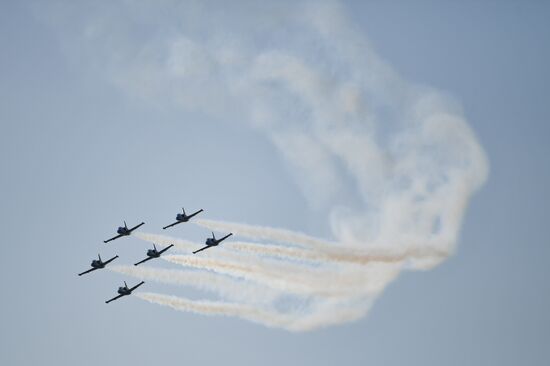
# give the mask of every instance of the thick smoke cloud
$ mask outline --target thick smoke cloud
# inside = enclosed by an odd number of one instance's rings
[[[236,3],[231,8],[215,2],[186,2],[174,4],[110,2],[92,7],[86,15],[75,14],[70,5],[41,9],[43,17],[54,24],[72,25],[76,31],[62,36],[64,46],[77,62],[82,62],[132,96],[154,103],[172,103],[184,110],[199,110],[212,115],[213,119],[231,116],[264,133],[286,160],[311,209],[326,212],[332,238],[320,239],[283,229],[199,219],[196,223],[212,229],[226,229],[251,239],[282,243],[268,244],[234,243],[226,251],[204,252],[204,257],[166,256],[171,262],[269,289],[279,294],[267,304],[237,300],[235,294],[223,294],[218,286],[201,277],[203,285],[234,302],[199,302],[155,294],[141,294],[141,298],[180,310],[237,316],[267,325],[293,330],[306,330],[356,319],[366,314],[375,299],[402,269],[427,269],[437,265],[455,250],[463,216],[472,195],[487,180],[488,160],[455,100],[436,90],[403,80],[375,51],[339,2],[282,2],[272,5]],[[141,234],[141,238],[167,244],[169,239]],[[154,276],[175,282],[165,274],[148,272],[135,276]],[[179,250],[189,250],[194,243],[177,241]]]

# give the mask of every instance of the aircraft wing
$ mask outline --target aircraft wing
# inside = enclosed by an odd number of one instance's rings
[[[148,257],[134,264],[136,266],[150,260],[154,258],[155,257]]]
[[[143,222],[139,224],[134,227],[129,229],[130,233],[131,232],[133,231],[146,223]]]
[[[114,237],[104,241],[104,243],[107,243],[118,238],[122,237],[124,235],[118,235]]]
[[[202,212],[204,210],[202,209],[199,210],[192,214],[188,216],[188,219],[190,219],[196,215]]]
[[[131,292],[139,287],[145,283],[146,282],[142,281],[140,283],[133,287],[129,289],[130,291]]]
[[[115,256],[108,260],[103,263],[105,265],[106,265],[111,262],[117,258],[118,258],[118,255]]]
[[[220,239],[217,240],[218,244],[225,240],[226,239],[233,235],[231,232],[230,234],[229,234],[225,236]]]
[[[105,301],[106,304],[107,302],[107,304],[124,296],[126,295],[121,295],[123,294],[119,295],[109,300]]]
[[[92,268],[88,270],[78,274],[80,276],[86,274],[95,270],[99,268]]]
[[[209,248],[211,246],[206,246],[202,248],[193,252],[193,254],[195,254]]]
[[[170,245],[169,246],[165,248],[160,251],[159,250],[159,254],[161,254],[165,252],[169,249],[175,245],[172,244]]]
[[[163,229],[166,229],[176,225],[182,223],[182,221],[178,221],[176,222],[175,222],[167,226],[163,227]]]

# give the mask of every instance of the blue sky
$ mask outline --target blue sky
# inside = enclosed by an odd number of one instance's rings
[[[74,43],[74,25],[95,11],[82,4],[62,7],[4,2],[0,7],[0,78],[0,134],[5,252],[1,268],[3,292],[0,359],[3,364],[73,364],[151,362],[201,362],[205,364],[333,364],[337,362],[388,364],[544,364],[549,358],[545,348],[549,335],[548,239],[545,233],[549,175],[547,90],[549,83],[548,6],[542,2],[520,3],[509,2],[419,3],[347,2],[343,3],[360,31],[369,39],[377,53],[405,80],[439,89],[455,97],[490,160],[490,178],[471,200],[464,219],[456,254],[432,271],[404,273],[384,291],[367,317],[356,322],[299,334],[267,328],[237,319],[181,313],[130,298],[109,308],[104,304],[124,278],[106,270],[86,279],[76,276],[100,250],[104,258],[116,253],[129,259],[141,258],[148,244],[131,238],[106,248],[102,242],[124,218],[129,223],[146,221],[148,230],[165,225],[183,203],[191,209],[204,207],[209,217],[273,225],[325,236],[330,232],[324,215],[312,209],[286,161],[262,132],[236,121],[162,102],[146,103],[111,81],[109,67],[93,54],[105,55],[100,45]],[[178,232],[179,236],[202,240],[205,231],[192,226]],[[154,291],[177,291],[184,296],[192,292],[154,283]],[[71,14],[68,21],[52,24],[52,14]],[[239,4],[243,15],[257,11]]]

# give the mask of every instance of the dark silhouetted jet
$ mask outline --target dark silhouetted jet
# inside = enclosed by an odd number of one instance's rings
[[[132,228],[128,229],[128,228],[125,221],[124,222],[124,227],[118,227],[117,232],[119,235],[104,241],[104,243],[107,243],[123,236],[127,236],[131,234],[134,230],[145,224],[144,222],[143,222],[136,226]]]
[[[191,218],[203,211],[203,209],[201,209],[190,215],[186,215],[184,208],[182,208],[183,213],[178,213],[176,217],[176,219],[177,221],[167,226],[163,227],[163,229],[167,229],[168,228],[184,222],[188,222]]]
[[[106,301],[105,303],[109,303],[120,298],[124,296],[130,295],[133,291],[143,284],[144,284],[144,281],[141,282],[132,288],[128,288],[128,287],[125,281],[124,283],[124,287],[119,287],[118,289],[118,293],[119,295],[111,299]]]
[[[193,252],[193,254],[195,254],[208,248],[219,245],[222,241],[233,235],[234,234],[230,233],[222,238],[220,239],[216,239],[214,234],[212,231],[212,238],[207,238],[205,242],[206,246],[200,249]]]
[[[91,263],[92,268],[84,272],[77,274],[80,276],[98,269],[102,269],[103,268],[109,263],[115,259],[118,258],[118,255],[115,256],[108,260],[104,262],[102,260],[99,254],[98,255],[98,260],[93,260]]]
[[[163,253],[169,249],[174,245],[172,244],[162,250],[158,251],[156,248],[155,244],[153,244],[154,249],[149,249],[146,254],[149,256],[141,261],[134,264],[136,266],[147,261],[155,258],[159,258],[161,255]]]

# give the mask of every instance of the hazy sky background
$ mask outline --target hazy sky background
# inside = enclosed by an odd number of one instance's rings
[[[285,227],[319,235],[329,233],[321,215],[312,213],[281,156],[260,132],[239,123],[188,112],[167,103],[144,103],[120,90],[102,76],[101,66],[79,61],[78,44],[66,48],[72,29],[50,23],[37,5],[5,1],[0,3],[0,166],[2,173],[2,221],[4,248],[0,269],[3,299],[0,311],[0,364],[121,364],[155,362],[218,364],[384,364],[389,365],[546,364],[550,358],[547,344],[550,337],[550,302],[547,191],[550,181],[548,114],[550,6],[542,2],[385,2],[344,2],[350,14],[377,51],[403,78],[448,92],[461,102],[465,115],[489,157],[491,172],[487,184],[474,196],[466,213],[457,254],[433,271],[405,273],[386,290],[367,317],[354,323],[298,334],[270,329],[237,319],[180,313],[129,297],[109,306],[104,304],[125,278],[104,270],[84,278],[76,277],[96,255],[120,254],[123,264],[142,257],[148,244],[129,237],[107,246],[102,243],[125,218],[129,225],[145,220],[147,231],[154,231],[171,221],[180,207],[204,208],[208,217]],[[174,236],[202,240],[206,232],[191,225],[175,229]],[[151,290],[160,292],[171,287],[148,282]],[[90,10],[85,5],[71,7],[84,15]],[[195,292],[176,289],[188,297]]]

